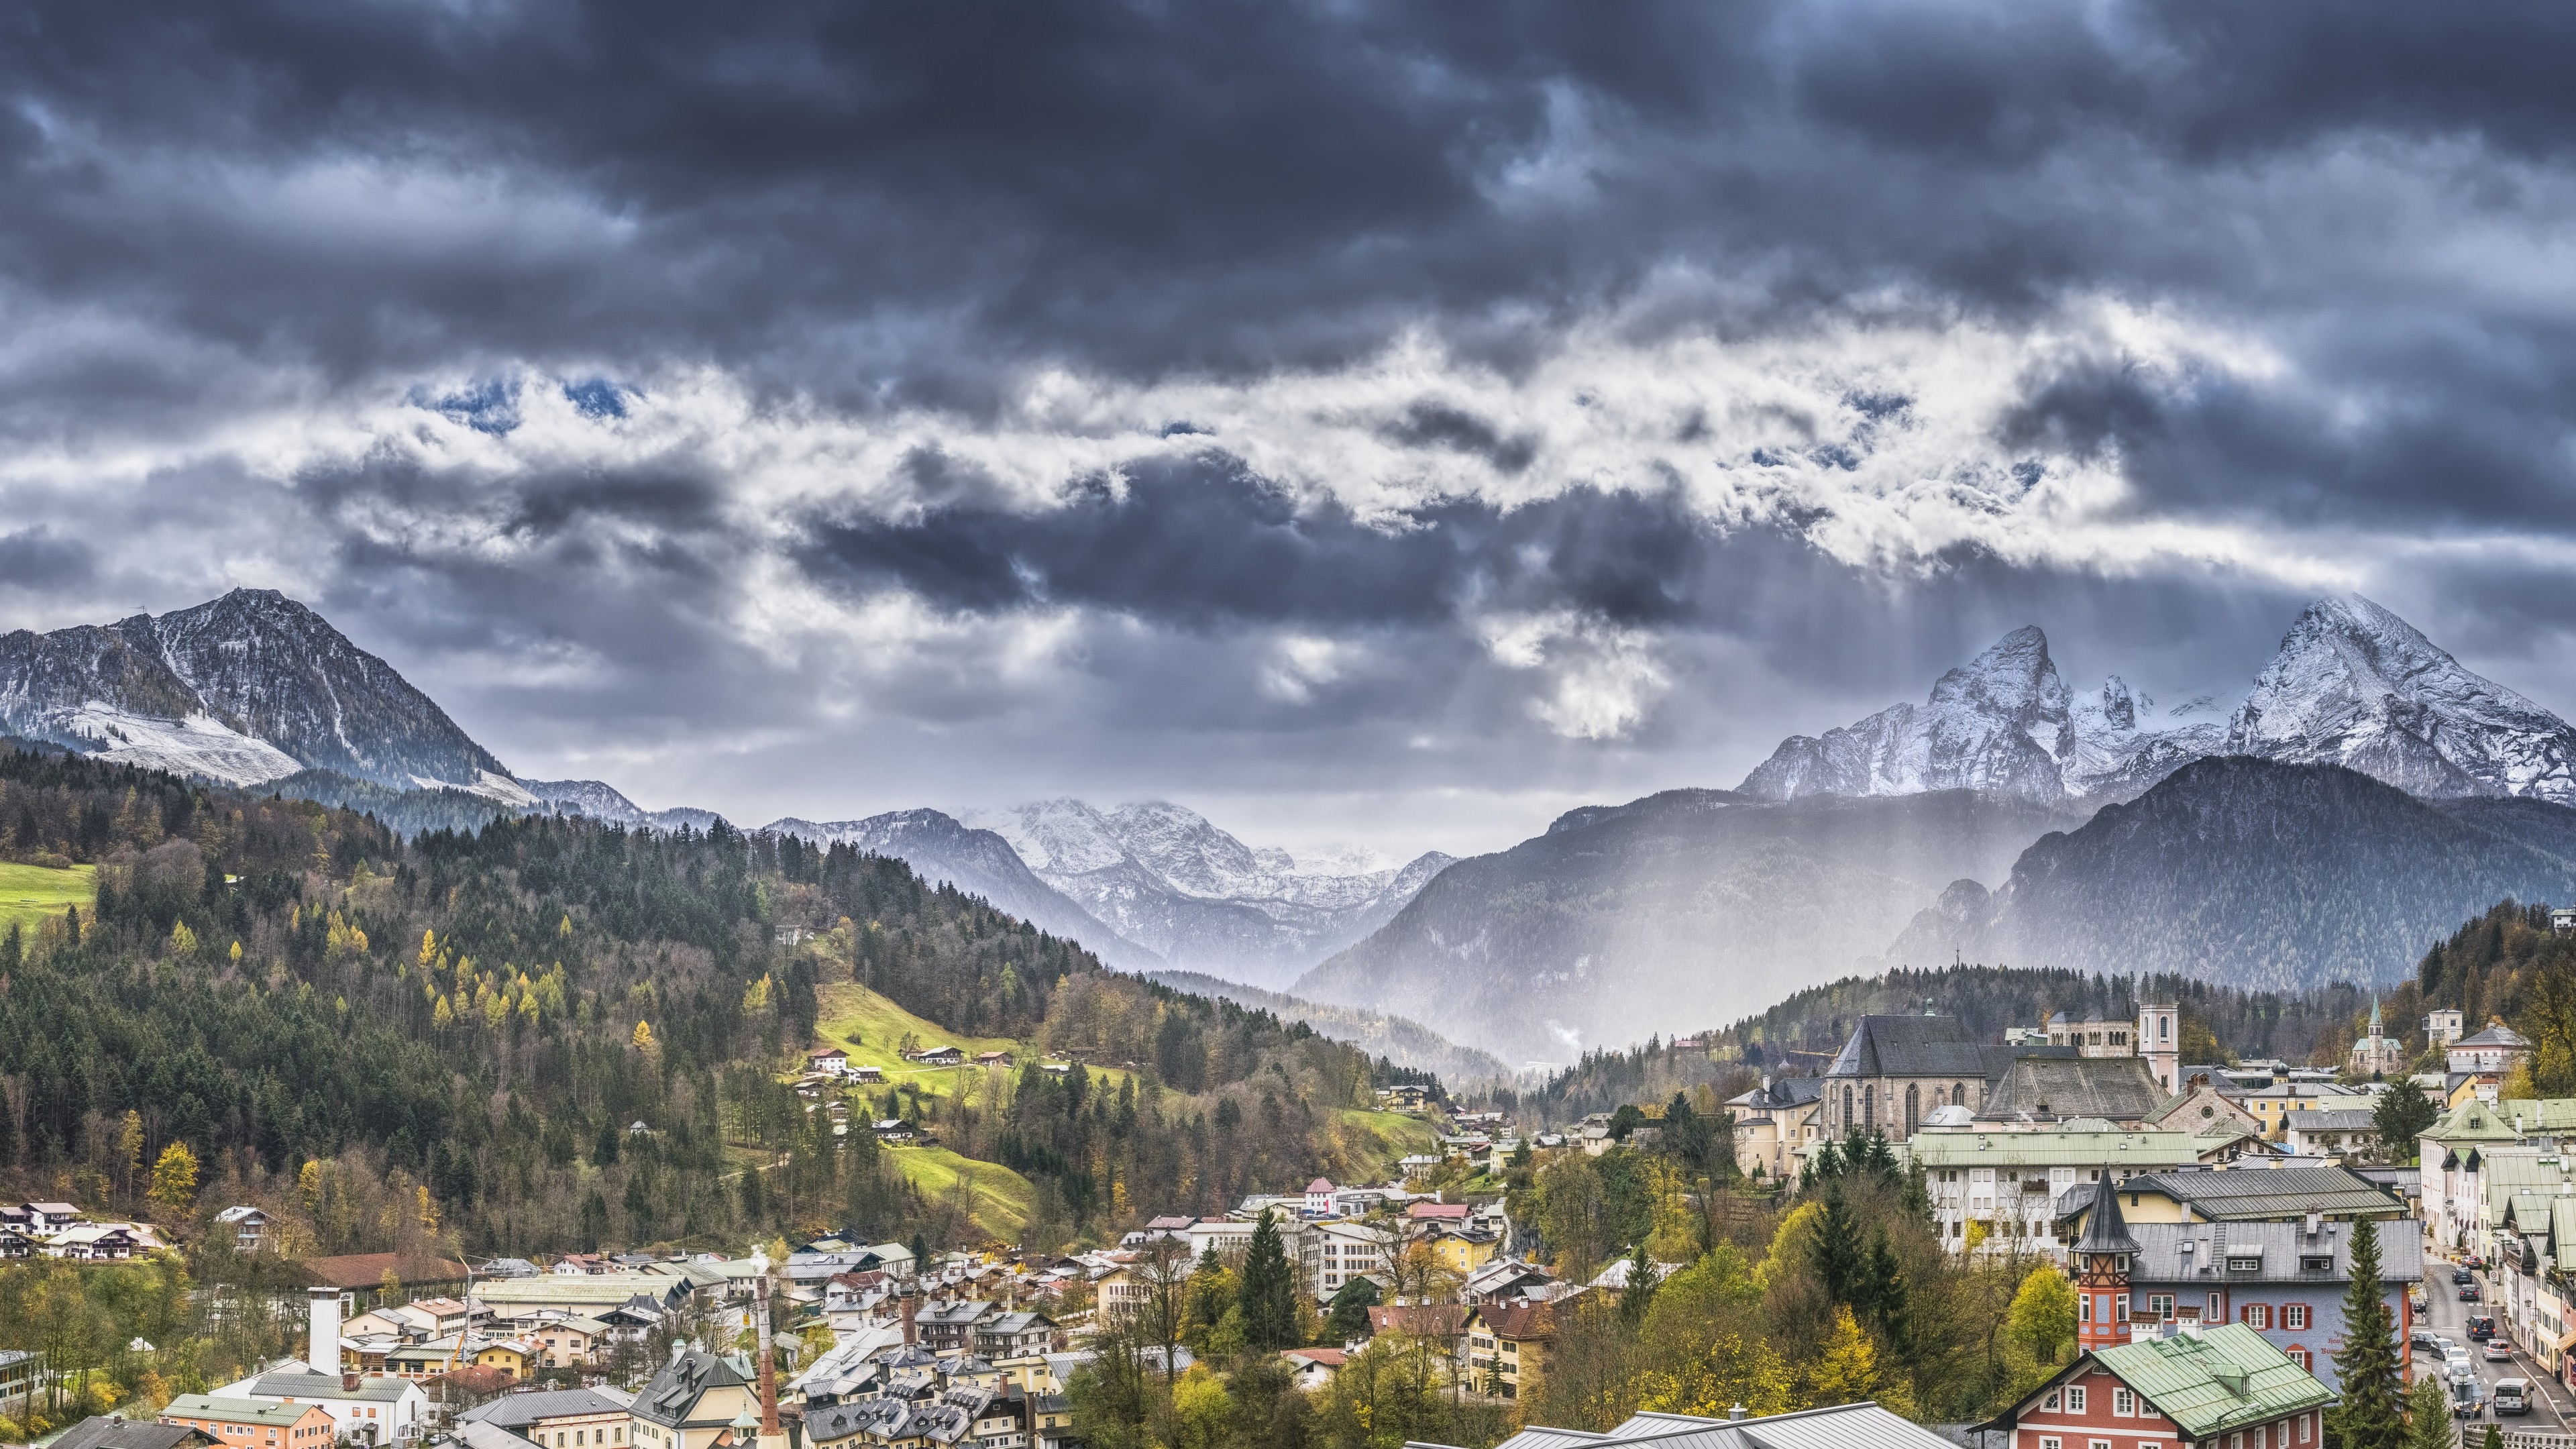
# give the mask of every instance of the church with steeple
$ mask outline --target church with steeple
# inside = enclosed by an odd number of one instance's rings
[[[2374,996],[2367,1034],[2356,1042],[2349,1056],[2349,1069],[2355,1073],[2376,1076],[2398,1072],[2403,1068],[2405,1061],[2404,1047],[2400,1041],[2384,1034],[2379,1000]]]

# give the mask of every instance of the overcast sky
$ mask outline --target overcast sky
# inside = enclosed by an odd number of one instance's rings
[[[401,668],[522,775],[603,777],[648,805],[706,804],[747,822],[1073,796],[1181,800],[1256,842],[1496,849],[1573,803],[1736,780],[1789,731],[1815,732],[1906,697],[2007,628],[2037,622],[2079,689],[2114,671],[2159,698],[2239,693],[2308,596],[2360,588],[2501,682],[2576,713],[2576,408],[2576,11],[2562,5],[1165,4],[47,3],[0,13],[0,624],[45,628],[191,604],[237,584],[285,589]]]

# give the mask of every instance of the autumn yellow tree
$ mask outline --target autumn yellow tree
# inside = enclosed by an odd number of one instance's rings
[[[1916,1416],[1915,1402],[1909,1386],[1881,1367],[1879,1346],[1859,1324],[1848,1306],[1837,1307],[1830,1335],[1809,1376],[1811,1402],[1819,1406],[1871,1401],[1908,1418]]]
[[[184,1217],[193,1206],[199,1178],[199,1164],[192,1150],[183,1142],[173,1142],[161,1153],[153,1169],[149,1198],[173,1218]]]
[[[138,1111],[128,1109],[120,1126],[118,1141],[118,1160],[120,1167],[120,1188],[129,1193],[133,1192],[141,1181],[146,1140],[144,1126]]]

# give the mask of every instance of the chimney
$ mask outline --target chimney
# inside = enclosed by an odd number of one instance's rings
[[[1739,1402],[1731,1406],[1728,1417],[1732,1421],[1741,1421],[1748,1417],[1746,1406]]]
[[[757,1266],[756,1297],[758,1360],[758,1383],[761,1409],[759,1433],[763,1449],[777,1444],[783,1439],[778,1410],[772,1339],[770,1266],[765,1253],[756,1249],[753,1260]]]
[[[345,1372],[340,1375],[343,1392],[354,1392],[359,1386],[361,1375],[354,1372]]]
[[[338,1288],[312,1285],[308,1290],[309,1323],[308,1364],[316,1374],[336,1375],[340,1370],[340,1344],[341,1302]]]
[[[900,1301],[903,1343],[907,1349],[914,1347],[916,1340],[915,1322],[919,1298],[914,1294],[903,1294]]]
[[[2306,1214],[2305,1221],[2305,1235],[2309,1237],[2316,1237],[2322,1230],[2322,1217],[2321,1212],[2311,1211]]]

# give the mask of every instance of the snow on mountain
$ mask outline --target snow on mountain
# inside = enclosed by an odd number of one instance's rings
[[[2511,795],[2576,804],[2576,729],[2531,700],[2472,673],[2402,619],[2366,598],[2355,595],[2319,600],[2301,613],[2227,727],[2226,750],[2289,762],[2344,764],[2419,796]]]
[[[1279,983],[1393,917],[1452,858],[1433,852],[1397,868],[1343,848],[1304,860],[1280,848],[1255,849],[1190,810],[1164,801],[1127,804],[1105,812],[1078,800],[1058,799],[964,817],[1006,839],[1041,880],[1078,904],[1122,938],[1181,966],[1259,985]]]
[[[136,615],[109,626],[79,626],[41,635],[22,630],[0,637],[0,730],[243,785],[315,768],[400,789],[447,787],[473,792],[519,809],[538,803],[496,759],[383,660],[358,648],[312,610],[274,591],[239,589],[205,604],[159,616]]]
[[[1792,736],[1743,781],[1742,793],[1782,800],[1816,795],[1885,796],[1955,788],[1985,789],[2030,798],[2132,798],[2193,759],[2237,753],[2290,762],[2343,764],[2421,796],[2514,795],[2576,803],[2576,730],[2535,703],[2469,672],[2403,620],[2366,598],[2346,596],[2319,600],[2302,613],[2233,716],[2206,696],[2159,714],[2117,676],[2079,697],[2063,685],[2037,627],[2016,629],[1967,664],[1943,674],[1925,706],[1901,704],[1819,737]]]
[[[598,780],[532,781],[523,782],[532,808],[542,806],[554,814],[579,815],[598,821],[672,831],[684,826],[702,832],[724,819],[719,813],[688,806],[655,811],[646,810],[612,787]]]
[[[86,742],[82,748],[102,759],[185,775],[196,775],[239,787],[291,775],[303,767],[296,760],[262,740],[255,739],[200,711],[172,720],[140,715],[94,700],[55,717],[58,730]]]

